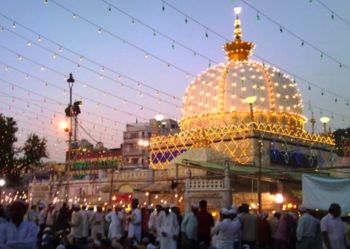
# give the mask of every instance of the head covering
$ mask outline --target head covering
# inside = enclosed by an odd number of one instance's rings
[[[236,207],[232,207],[229,211],[230,214],[237,214],[238,212],[238,211]]]
[[[153,205],[149,205],[148,204],[147,209],[152,210],[154,209],[154,206]]]
[[[168,203],[163,203],[161,206],[164,208],[169,208],[170,207]]]
[[[300,212],[306,212],[307,209],[304,205],[300,205],[298,209],[299,209]]]
[[[220,211],[221,214],[224,215],[230,215],[230,213],[228,209],[226,208],[222,208]]]
[[[174,208],[177,207],[176,204],[172,204],[174,203],[170,204],[170,208]]]

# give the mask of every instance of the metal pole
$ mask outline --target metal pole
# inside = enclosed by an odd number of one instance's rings
[[[258,150],[259,148],[258,155],[258,161],[259,159],[258,166],[258,179],[257,183],[258,201],[258,211],[260,215],[262,211],[262,206],[261,189],[261,173],[262,155],[262,141],[259,141],[258,144]]]
[[[71,73],[70,76],[67,80],[68,86],[69,86],[70,94],[69,110],[70,116],[69,114],[70,122],[69,132],[68,149],[68,154],[66,164],[66,175],[67,179],[66,184],[66,200],[68,200],[69,196],[69,185],[70,167],[71,156],[72,146],[72,136],[73,118],[72,97],[72,92],[73,84],[75,81]]]

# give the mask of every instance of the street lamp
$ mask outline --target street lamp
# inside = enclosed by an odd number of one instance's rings
[[[70,121],[70,123],[68,131],[69,138],[68,141],[68,155],[66,159],[65,175],[67,176],[66,189],[66,197],[68,200],[69,196],[69,172],[70,168],[67,162],[68,161],[69,163],[71,159],[72,141],[72,135],[73,119],[74,113],[72,103],[72,91],[73,85],[75,81],[72,74],[71,72],[67,81],[70,92],[70,96],[68,109],[67,107],[65,111],[66,112],[66,116],[69,117]]]
[[[161,114],[157,114],[155,117],[155,120],[158,122],[162,121],[164,118],[165,117]]]
[[[254,104],[256,100],[256,96],[249,96],[245,98],[245,102],[249,104],[250,108],[250,111],[251,121],[254,121],[254,118],[253,105]]]
[[[0,202],[2,202],[2,189],[5,185],[6,183],[5,179],[1,178],[0,179]]]
[[[327,127],[326,127],[328,122],[330,121],[330,118],[325,116],[323,117],[321,117],[320,120],[323,124],[324,128],[324,132],[326,135],[327,131]]]

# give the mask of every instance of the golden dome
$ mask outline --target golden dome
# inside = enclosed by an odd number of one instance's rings
[[[225,44],[225,48],[229,62],[214,66],[199,74],[191,83],[186,90],[183,102],[182,118],[180,122],[182,130],[191,130],[201,128],[206,128],[220,126],[226,126],[232,124],[239,125],[240,122],[245,121],[251,117],[250,105],[247,101],[247,97],[253,97],[254,102],[252,105],[255,117],[254,121],[260,123],[276,122],[282,126],[287,126],[293,129],[303,129],[305,119],[302,115],[302,107],[301,95],[294,80],[289,76],[280,72],[277,68],[248,59],[254,44],[250,42],[241,41],[241,27],[238,15],[235,22],[235,40],[229,43]],[[273,116],[284,117],[284,120],[274,121]]]

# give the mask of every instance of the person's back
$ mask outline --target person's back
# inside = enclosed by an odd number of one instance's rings
[[[17,200],[11,204],[10,209],[10,222],[3,224],[0,228],[0,248],[13,249],[21,248],[22,249],[33,249],[37,248],[36,243],[37,242],[38,230],[39,230],[35,223],[30,221],[24,221],[23,218],[26,212],[26,203]]]
[[[322,218],[321,223],[321,230],[323,238],[324,244],[324,248],[339,249],[345,249],[344,226],[344,225],[340,217],[341,211],[340,205],[336,203],[332,203],[330,206],[328,213],[325,217]]]
[[[257,218],[256,216],[249,213],[249,207],[246,203],[242,205],[242,209],[243,213],[241,214],[240,219],[242,227],[242,232],[241,236],[242,244],[247,244],[251,247],[254,247],[255,245],[256,240],[257,236]]]
[[[225,218],[215,226],[213,230],[213,234],[215,234],[215,244],[216,248],[225,249],[230,249],[233,247],[234,241],[234,237],[235,229],[231,219],[227,218]]]
[[[245,213],[241,215],[240,218],[242,225],[242,240],[247,241],[255,241],[256,239],[257,220],[257,218],[256,216],[249,213]]]
[[[207,210],[207,203],[205,200],[201,200],[199,204],[200,208],[197,215],[198,227],[198,241],[199,243],[204,242],[208,245],[210,244],[210,239],[211,229],[214,225],[214,221],[213,217]]]

